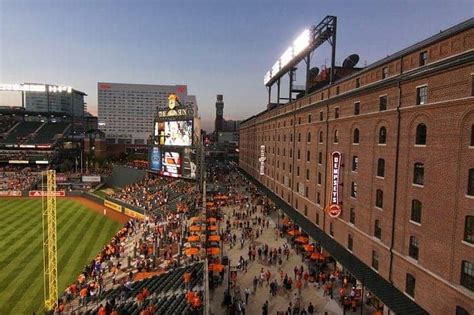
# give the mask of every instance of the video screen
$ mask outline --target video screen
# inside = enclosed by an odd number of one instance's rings
[[[197,166],[196,163],[197,158],[196,149],[186,148],[184,150],[183,157],[182,170],[182,174],[183,178],[192,179],[196,179]]]
[[[165,151],[162,155],[162,165],[161,174],[166,176],[177,177],[181,177],[181,167],[182,163],[181,158],[181,154],[177,152],[171,152]]]
[[[165,143],[165,123],[163,122],[155,122],[154,137],[155,135],[155,142],[154,144],[160,145],[164,145]]]
[[[169,121],[163,122],[164,126],[164,145],[177,146],[192,146],[192,135],[193,137],[192,129],[193,127],[192,120],[188,120],[186,121]],[[158,126],[159,136],[161,138],[161,133],[160,126]],[[160,143],[161,145],[161,139]]]
[[[149,166],[150,170],[155,171],[160,171],[161,169],[161,155],[160,148],[158,147],[151,147],[149,150]]]

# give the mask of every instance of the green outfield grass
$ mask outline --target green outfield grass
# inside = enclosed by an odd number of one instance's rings
[[[30,314],[34,311],[41,314],[43,302],[43,266],[41,198],[25,198],[23,199],[0,199],[0,314]],[[68,284],[74,281],[87,263],[91,260],[119,229],[121,224],[93,211],[73,200],[58,198],[57,205],[58,274],[58,295],[62,294]]]

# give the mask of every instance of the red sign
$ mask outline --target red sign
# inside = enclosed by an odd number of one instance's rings
[[[7,197],[16,196],[20,196],[22,195],[21,191],[0,191],[0,197]]]
[[[331,218],[336,218],[340,215],[342,210],[339,204],[333,204],[329,206],[328,205],[327,212]]]
[[[107,90],[111,88],[111,85],[109,84],[99,84],[99,89],[102,90]]]
[[[36,191],[29,191],[29,197],[40,197],[47,196],[47,192],[45,191],[40,191],[34,190]],[[59,197],[65,197],[65,191],[63,190],[58,190],[60,191],[56,191],[56,196]]]
[[[179,86],[177,89],[177,93],[185,93],[185,86]]]

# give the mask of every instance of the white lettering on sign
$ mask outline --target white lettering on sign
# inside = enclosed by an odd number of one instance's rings
[[[333,180],[331,196],[331,204],[338,204],[339,202],[339,194],[340,172],[340,167],[341,153],[337,151],[336,151],[332,153],[333,168],[332,173],[332,180]]]
[[[265,145],[261,145],[260,148],[260,155],[259,159],[260,165],[260,175],[264,175],[265,167],[265,163],[266,159],[265,154]]]

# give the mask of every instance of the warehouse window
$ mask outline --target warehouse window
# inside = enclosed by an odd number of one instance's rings
[[[427,86],[417,87],[416,102],[417,105],[422,105],[427,103]]]
[[[321,130],[319,133],[319,143],[323,143],[323,133]]]
[[[307,185],[305,188],[305,197],[307,198],[309,195],[309,189]]]
[[[312,121],[312,116],[310,113],[308,116],[308,123],[311,123]]]
[[[301,133],[298,133],[298,142],[301,142]]]
[[[383,208],[383,191],[381,189],[377,189],[376,192],[376,207],[381,208]]]
[[[300,168],[301,167],[297,166],[297,174],[295,175],[299,176],[300,172]]]
[[[329,231],[330,235],[334,237],[334,227],[333,222],[330,222],[329,229]]]
[[[385,174],[385,160],[381,158],[378,159],[377,168],[377,176],[383,178]]]
[[[318,180],[317,182],[320,186],[322,183],[322,176],[320,172],[318,172]]]
[[[382,79],[384,79],[388,78],[389,74],[389,70],[388,67],[384,67],[382,70]]]
[[[290,142],[293,142],[293,134],[290,134]]]
[[[316,199],[317,204],[319,204],[320,206],[321,202],[320,197],[320,192],[317,192],[317,201]]]
[[[305,205],[304,208],[304,215],[307,216],[308,210],[307,205]]]
[[[422,123],[421,123],[417,125],[416,130],[416,135],[415,144],[418,145],[426,145],[427,129],[426,125]]]
[[[300,157],[300,151],[298,148],[297,154],[297,158],[299,161]]]
[[[320,213],[316,212],[315,221],[316,225],[319,225],[319,214]]]
[[[386,144],[387,136],[387,131],[385,127],[381,127],[379,130],[379,136],[378,143],[381,144]]]
[[[357,183],[355,182],[351,182],[351,197],[356,198],[357,198]]]
[[[359,130],[360,129],[356,128],[353,133],[353,144],[359,144]]]
[[[464,237],[464,241],[468,242],[469,243],[474,244],[474,216],[466,216],[465,219]]]
[[[310,171],[308,168],[306,171],[306,179],[309,180],[310,175]]]
[[[340,114],[340,110],[339,107],[336,107],[335,110],[335,117],[336,119],[339,118]]]
[[[324,114],[321,110],[320,115],[320,121],[323,121],[324,119]]]
[[[354,115],[359,115],[360,113],[360,102],[356,102],[355,104],[354,102]]]
[[[474,291],[474,264],[470,262],[466,261],[462,261],[461,278],[461,285],[467,288],[472,291]]]
[[[311,141],[311,134],[312,133],[308,132],[307,137],[307,142],[310,143]]]
[[[455,315],[470,315],[470,313],[466,310],[460,306],[456,306],[456,310]]]
[[[406,283],[405,292],[410,296],[414,298],[415,296],[415,290],[416,280],[414,276],[408,273],[406,275]]]
[[[374,236],[378,238],[379,239],[381,239],[381,233],[380,220],[375,220],[374,227]]]
[[[421,223],[422,208],[422,204],[419,200],[415,199],[412,200],[411,213],[411,220],[414,222]]]
[[[310,160],[310,152],[308,149],[307,154],[307,158],[306,159],[308,163]]]
[[[352,159],[352,170],[353,172],[357,172],[358,170],[358,156],[353,156]]]
[[[418,260],[419,250],[419,244],[418,240],[416,236],[410,236],[409,251],[409,256],[417,260]]]
[[[377,251],[373,250],[372,253],[372,267],[376,270],[378,270],[379,266],[379,256]]]
[[[318,164],[322,164],[322,152],[319,152],[318,157]]]
[[[385,111],[387,109],[387,105],[388,99],[387,95],[383,96],[380,96],[379,99],[379,111]]]
[[[334,143],[337,144],[339,143],[339,134],[337,128],[334,132]]]
[[[355,83],[356,88],[359,88],[360,86],[360,78],[356,78]]]
[[[289,157],[292,158],[292,149],[290,149],[289,152]]]
[[[351,252],[353,249],[353,238],[351,234],[348,234],[348,240],[347,247]]]
[[[470,146],[474,146],[474,124],[472,125],[471,126],[471,133],[470,142]]]
[[[301,117],[298,117],[298,123],[300,126],[301,122]]]
[[[414,172],[413,183],[417,185],[423,185],[424,183],[424,164],[422,163],[415,163],[414,166]]]
[[[350,215],[349,219],[350,223],[355,224],[355,218],[356,216],[354,208],[350,208]]]
[[[428,55],[427,51],[424,51],[420,53],[419,58],[419,65],[422,66],[426,65],[428,60]]]
[[[336,88],[336,95],[339,95],[340,91],[340,89],[338,85]]]
[[[467,193],[467,195],[472,196],[474,196],[474,168],[470,168],[472,169],[469,169],[468,174]]]

